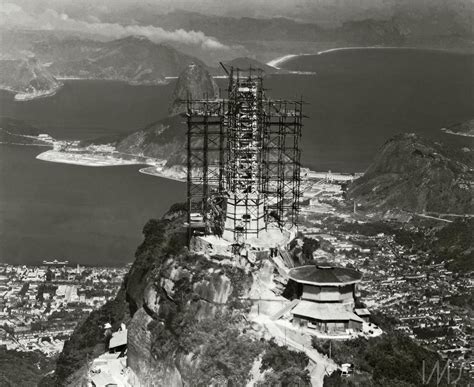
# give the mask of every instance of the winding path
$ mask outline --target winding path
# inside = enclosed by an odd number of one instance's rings
[[[274,338],[278,344],[288,346],[300,352],[304,352],[315,365],[310,370],[311,383],[312,387],[323,387],[324,376],[331,373],[338,368],[337,364],[332,360],[321,354],[310,346],[307,346],[297,342],[285,334],[287,333],[282,331],[280,326],[270,319],[265,316],[260,316],[259,321],[268,331]]]

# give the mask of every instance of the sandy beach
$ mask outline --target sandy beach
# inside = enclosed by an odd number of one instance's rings
[[[325,50],[319,51],[316,53],[311,53],[291,54],[285,55],[274,59],[266,63],[266,64],[280,70],[280,66],[287,61],[292,58],[300,56],[317,55],[325,54],[327,53],[346,50],[350,50],[373,49],[399,49],[404,47],[397,47],[375,46],[358,46],[354,47],[337,47]]]
[[[169,169],[160,167],[148,167],[144,168],[141,168],[139,171],[140,173],[149,175],[168,179],[181,182],[186,182],[186,176],[183,172],[183,174],[179,174]]]
[[[69,152],[53,150],[49,150],[38,155],[36,158],[43,161],[83,166],[88,167],[108,167],[134,165],[148,165],[146,167],[139,169],[140,173],[182,182],[186,180],[186,173],[163,167],[165,160],[155,160],[151,163],[144,161],[143,157],[137,156],[137,159],[124,159],[111,152],[107,153],[79,152]]]
[[[280,69],[280,65],[290,59],[301,55],[306,55],[304,54],[290,54],[288,55],[287,55],[277,58],[266,63],[269,66],[273,67],[277,69]]]
[[[474,135],[467,133],[455,132],[445,128],[442,128],[441,131],[447,134],[449,134],[459,136],[474,138]]]
[[[319,51],[318,50],[317,55],[325,54],[327,53],[340,51],[351,50],[371,49],[398,49],[401,47],[393,47],[373,46],[358,46],[354,47],[340,47]]]
[[[136,160],[128,160],[115,157],[111,154],[80,153],[76,152],[68,152],[52,150],[49,150],[38,155],[36,158],[43,161],[70,164],[91,167],[121,166],[128,165],[143,165],[143,162]]]

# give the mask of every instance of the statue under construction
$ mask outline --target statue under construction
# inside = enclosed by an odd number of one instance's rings
[[[187,144],[188,224],[190,236],[208,237],[215,243],[238,245],[247,244],[274,247],[294,234],[299,207],[300,189],[300,153],[299,144],[302,126],[302,101],[272,100],[266,97],[263,85],[263,71],[259,69],[243,69],[231,68],[227,72],[229,81],[227,98],[191,100],[187,101],[188,140]]]

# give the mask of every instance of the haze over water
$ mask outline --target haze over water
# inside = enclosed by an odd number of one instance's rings
[[[315,71],[317,75],[288,75],[268,76],[265,82],[269,95],[276,98],[304,98],[306,116],[302,142],[304,165],[314,170],[328,170],[349,172],[362,171],[368,166],[378,148],[390,137],[399,132],[415,132],[459,146],[468,144],[469,138],[443,134],[439,128],[474,117],[473,94],[473,56],[443,53],[421,50],[377,50],[338,51],[320,55],[295,58],[285,63],[286,68],[304,71]],[[185,184],[138,173],[139,166],[92,168],[38,161],[34,158],[44,148],[0,145],[0,262],[24,263],[52,259],[68,259],[73,262],[96,264],[122,264],[133,260],[133,254],[141,239],[141,229],[148,219],[161,216],[173,202],[185,201]],[[163,86],[132,86],[117,82],[89,81],[68,81],[63,89],[53,97],[24,102],[14,102],[9,94],[0,94],[1,114],[29,122],[58,138],[91,138],[136,130],[166,115],[174,84]]]

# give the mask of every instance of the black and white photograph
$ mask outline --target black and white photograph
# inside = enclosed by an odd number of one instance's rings
[[[0,387],[371,387],[474,386],[474,210],[473,206],[474,68],[474,0],[0,0]]]

